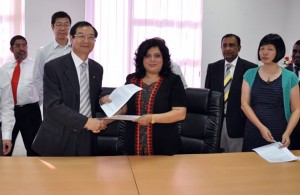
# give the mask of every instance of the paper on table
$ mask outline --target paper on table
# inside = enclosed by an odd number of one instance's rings
[[[297,160],[299,159],[291,153],[286,147],[282,148],[279,147],[282,145],[280,142],[276,142],[260,147],[252,149],[260,155],[260,156],[266,160],[271,163],[276,162],[285,162]]]
[[[101,107],[107,116],[110,117],[114,115],[131,97],[134,94],[138,91],[142,90],[143,89],[133,84],[128,84],[117,88],[109,95],[109,99],[113,101],[112,102],[103,104]]]
[[[119,120],[123,120],[132,121],[140,117],[141,116],[135,115],[115,115],[111,117],[100,118],[102,119],[106,119]]]

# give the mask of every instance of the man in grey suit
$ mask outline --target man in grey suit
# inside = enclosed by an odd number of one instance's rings
[[[243,78],[244,73],[249,69],[258,66],[253,63],[240,58],[238,54],[241,48],[241,43],[240,39],[237,35],[231,34],[226,34],[221,41],[221,47],[224,59],[215,62],[208,65],[206,78],[205,83],[205,87],[214,91],[218,91],[224,94],[224,83],[225,73],[227,69],[227,64],[231,64],[228,69],[231,73],[232,77],[231,79],[231,83],[229,87],[229,92],[227,101],[227,105],[224,104],[224,116],[222,132],[221,137],[221,141],[220,146],[227,152],[240,152],[242,148],[243,138],[246,119],[245,115],[241,109],[241,90]]]
[[[106,128],[106,123],[102,120],[96,119],[96,112],[100,110],[99,99],[102,88],[102,83],[103,69],[101,65],[93,60],[88,58],[89,53],[93,50],[96,38],[98,34],[95,28],[88,22],[83,21],[75,24],[70,31],[70,40],[72,44],[72,51],[68,54],[50,61],[45,64],[44,73],[44,120],[31,147],[38,153],[43,156],[88,156],[96,154],[96,133]]]

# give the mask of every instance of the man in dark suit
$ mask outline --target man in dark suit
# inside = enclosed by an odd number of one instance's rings
[[[292,63],[287,66],[286,68],[291,71],[295,72],[299,79],[300,77],[300,40],[299,40],[294,44],[292,52]],[[292,133],[290,138],[291,140],[291,149],[296,150],[300,150],[300,123],[299,121],[297,125],[295,128]],[[299,83],[299,88],[300,86],[300,81]]]
[[[229,93],[226,99],[227,105],[224,104],[224,116],[222,132],[221,137],[221,141],[220,146],[227,152],[240,152],[242,148],[243,138],[246,119],[245,115],[241,109],[241,89],[244,73],[249,69],[258,66],[237,56],[241,48],[240,42],[240,38],[236,35],[232,34],[226,34],[222,39],[221,43],[221,47],[224,59],[208,65],[206,78],[204,87],[214,91],[218,91],[224,94],[224,80],[226,71],[230,72],[231,76],[229,88]]]
[[[32,146],[32,148],[42,156],[87,156],[96,154],[96,134],[101,130],[106,128],[105,122],[92,117],[96,117],[96,111],[100,111],[99,98],[101,93],[103,69],[101,65],[94,61],[88,58],[89,53],[93,50],[97,32],[95,28],[88,22],[83,21],[75,24],[70,31],[70,40],[72,44],[72,51],[68,54],[50,61],[45,64],[44,73],[44,119]]]

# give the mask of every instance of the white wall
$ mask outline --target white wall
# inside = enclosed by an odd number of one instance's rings
[[[25,0],[25,36],[28,42],[28,51],[30,57],[35,58],[36,52],[38,48],[45,45],[54,39],[53,32],[51,28],[51,18],[53,14],[58,11],[63,11],[67,12],[70,16],[72,20],[72,25],[79,21],[85,20],[85,0]]]
[[[204,86],[206,71],[208,63],[214,62],[223,58],[221,51],[220,44],[222,36],[228,33],[233,33],[240,36],[242,48],[240,54],[241,57],[257,64],[257,49],[259,42],[263,36],[269,33],[277,33],[282,36],[286,44],[287,51],[286,55],[290,55],[292,47],[295,41],[300,39],[300,27],[298,19],[299,14],[300,1],[296,0],[203,0],[203,30],[201,86]],[[38,48],[53,40],[53,34],[51,28],[51,17],[54,12],[62,10],[68,12],[73,21],[72,24],[85,19],[85,0],[25,0],[25,35],[29,44],[29,55],[34,58]]]
[[[201,84],[203,88],[205,80],[207,67],[208,63],[214,62],[223,58],[221,50],[221,40],[222,36],[228,33],[233,33],[238,35],[241,39],[241,47],[240,57],[258,64],[257,55],[258,44],[264,35],[271,33],[276,33],[282,36],[285,42],[287,51],[286,55],[290,55],[294,43],[300,39],[299,14],[300,1],[294,0],[230,0],[203,0],[204,13],[203,18],[203,28],[202,61]]]

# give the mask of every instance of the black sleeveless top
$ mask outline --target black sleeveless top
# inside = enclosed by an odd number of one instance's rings
[[[272,135],[276,141],[282,141],[282,136],[285,131],[287,126],[287,122],[285,118],[283,98],[282,79],[282,75],[273,81],[268,83],[261,79],[260,75],[257,73],[251,91],[251,106],[254,112],[258,118],[270,131]],[[262,136],[258,128],[252,124],[249,120],[247,120],[245,130],[243,147],[243,151],[250,151],[254,148],[269,144]]]

